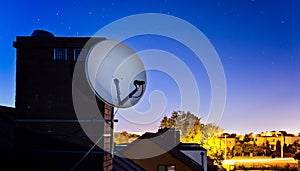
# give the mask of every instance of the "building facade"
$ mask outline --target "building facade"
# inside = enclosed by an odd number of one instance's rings
[[[97,146],[90,151],[84,160],[80,161],[94,144],[84,132],[81,127],[75,113],[72,97],[72,81],[75,64],[85,67],[85,58],[87,53],[94,43],[104,40],[104,38],[76,37],[56,37],[52,34],[45,31],[37,30],[30,36],[17,36],[16,40],[13,44],[17,51],[16,78],[16,117],[15,140],[15,151],[19,162],[26,156],[25,168],[33,170],[69,170],[73,168],[75,170],[112,170],[112,159],[110,154],[108,153],[111,142],[111,137],[105,137],[98,143],[102,143],[106,150],[101,149]],[[94,132],[100,135],[105,131],[105,122],[111,120],[113,108],[97,99],[97,104],[100,112],[105,120],[101,123],[103,129]],[[85,87],[84,92],[93,93],[89,86],[84,73],[82,73],[82,80]],[[87,97],[83,95],[82,102],[88,101]],[[110,122],[109,126],[113,126]]]

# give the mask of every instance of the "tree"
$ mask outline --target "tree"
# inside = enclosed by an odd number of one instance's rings
[[[223,160],[224,160],[224,151],[222,150],[220,151],[215,151],[217,152],[210,155],[210,156],[214,159],[216,164],[221,165]]]
[[[173,126],[169,125],[169,121],[168,123],[169,120],[167,116],[164,116],[160,123],[159,129],[160,128],[165,128],[165,127],[170,128]]]
[[[295,148],[294,144],[289,144],[287,147],[287,148],[286,152],[289,153],[295,154],[297,151],[296,146]]]
[[[233,150],[232,154],[233,152],[233,156],[241,156],[243,153],[243,148],[241,143],[238,143],[233,147],[232,152]]]
[[[222,129],[217,126],[213,124],[205,124],[207,125],[202,124],[202,135],[200,140],[200,144],[205,144],[208,139],[214,136],[216,136],[216,134],[219,134],[223,132],[223,129]]]
[[[254,148],[253,144],[252,144],[248,142],[244,142],[242,146],[244,155],[247,156],[251,155],[249,154],[252,153],[253,153],[254,149]]]
[[[136,134],[131,134],[125,131],[124,131],[120,133],[115,133],[114,136],[114,142],[117,144],[130,143],[135,140],[140,136]]]
[[[285,152],[289,152],[287,151],[289,150],[287,144],[285,142],[283,146],[283,151]]]
[[[266,150],[266,156],[268,156],[272,155],[272,153],[269,142],[267,139],[266,144],[266,148],[265,146]]]
[[[224,159],[225,153],[225,145],[218,136],[214,134],[215,135],[209,136],[207,140],[205,140],[203,144],[201,144],[207,151],[207,155],[214,159],[216,164],[220,164]]]
[[[254,149],[254,153],[253,151],[254,156],[263,156],[264,154],[264,148],[259,146],[255,146]]]
[[[293,149],[294,147],[295,153],[296,153],[300,152],[300,143],[299,139],[295,141],[294,142],[292,145]]]
[[[218,163],[224,160],[225,143],[222,144],[220,138],[217,136],[224,130],[213,124],[201,124],[200,118],[193,114],[189,112],[179,111],[174,111],[170,117],[165,116],[161,121],[159,128],[174,128],[179,131],[181,131],[181,136],[180,138],[181,142],[190,143],[197,143],[203,146],[207,151],[208,155]]]
[[[222,143],[221,138],[220,140],[219,136],[223,131],[223,129],[222,129],[217,126],[213,124],[202,124],[202,128],[200,140],[200,145],[201,145],[206,149],[207,149],[208,156],[210,156],[217,161],[217,162],[219,165],[218,161],[220,161],[224,160],[225,150],[225,143]]]
[[[181,142],[194,143],[199,143],[200,141],[201,132],[202,126],[200,122],[200,118],[190,112],[178,111],[174,111],[169,119],[166,115],[164,118],[163,118],[159,127],[162,128],[166,128],[164,127],[171,128],[175,128],[176,130],[181,132],[181,134],[180,138]]]
[[[280,153],[281,151],[281,142],[278,140],[277,139],[276,146],[276,152]]]
[[[171,128],[175,126],[176,119],[178,118],[178,115],[182,112],[180,111],[173,111],[173,112],[170,118],[166,117],[168,116],[164,116],[164,118],[163,118],[159,127],[162,128],[166,128],[164,127]]]

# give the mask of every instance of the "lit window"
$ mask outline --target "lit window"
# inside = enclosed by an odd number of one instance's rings
[[[176,171],[176,169],[175,165],[159,165],[158,167],[158,171]]]
[[[175,165],[170,165],[167,167],[167,171],[175,171],[176,169],[175,170]]]
[[[54,51],[54,60],[62,60],[66,61],[67,59],[67,49],[65,48],[55,48]]]
[[[79,60],[80,61],[84,61],[86,56],[86,49],[74,49],[74,61]]]

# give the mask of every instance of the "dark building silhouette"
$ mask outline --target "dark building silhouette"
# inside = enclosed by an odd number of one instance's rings
[[[123,157],[114,158],[114,167],[120,170],[135,170],[139,171],[141,170],[135,166],[138,166],[146,170],[168,170],[173,171],[177,170],[192,171],[196,170],[201,171],[207,171],[207,151],[202,147],[198,144],[186,143],[180,143],[180,139],[179,131],[175,131],[175,128],[167,129],[169,128],[159,129],[157,133],[151,133],[147,132],[141,136],[136,140],[129,144],[123,144],[121,147],[120,145],[116,147],[116,154]],[[122,167],[118,164],[119,160],[124,161],[128,160],[127,158],[133,156],[133,160],[129,161],[130,165],[123,164]],[[136,154],[141,154],[145,157],[136,158]],[[147,155],[152,157],[146,157]],[[170,150],[170,146],[172,147]]]
[[[16,74],[16,112],[15,133],[14,146],[15,156],[13,160],[14,166],[8,164],[8,168],[12,168],[20,166],[23,170],[69,170],[76,165],[94,144],[83,131],[77,119],[74,109],[72,98],[72,79],[74,67],[76,62],[84,68],[85,58],[90,47],[95,43],[104,40],[104,38],[76,37],[56,37],[51,33],[41,30],[35,30],[31,36],[17,36],[16,40],[13,44],[17,51]],[[105,143],[107,148],[104,150],[96,146],[81,163],[75,167],[74,170],[112,170],[112,161],[111,156],[107,151],[112,137],[104,137],[100,143]],[[100,112],[104,115],[104,120],[111,120],[111,116],[113,108],[107,105],[98,99],[97,102]],[[84,73],[82,73],[83,82],[87,88],[88,84]],[[103,121],[101,130],[95,130],[100,132],[105,130]],[[92,91],[86,89],[83,91]],[[88,45],[85,44],[90,40]],[[82,97],[83,99],[88,97]]]
[[[11,156],[13,151],[14,137],[14,128],[15,112],[15,108],[3,106],[0,106],[0,149],[0,161],[2,161],[6,159],[7,157]],[[0,165],[1,167],[1,162]]]

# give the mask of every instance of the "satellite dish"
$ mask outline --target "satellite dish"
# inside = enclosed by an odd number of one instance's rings
[[[87,56],[86,63],[86,73],[88,81],[91,87],[95,91],[96,96],[108,104],[115,107],[126,108],[133,106],[139,101],[143,94],[145,90],[146,86],[146,75],[145,68],[141,60],[134,50],[125,44],[121,42],[114,40],[104,40],[95,44],[90,50]]]

